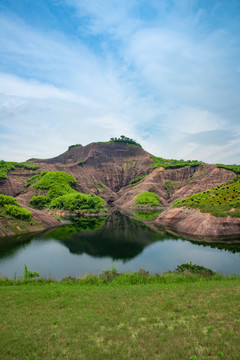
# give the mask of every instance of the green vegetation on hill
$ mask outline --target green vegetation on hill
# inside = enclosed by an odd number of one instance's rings
[[[32,216],[32,213],[29,211],[25,209],[20,207],[21,206],[11,205],[5,205],[4,207],[7,214],[16,218],[19,218],[23,220],[30,220]]]
[[[85,359],[144,360],[148,359],[181,360],[220,359],[236,360],[240,359],[239,340],[240,325],[239,310],[240,281],[237,277],[226,278],[220,275],[208,276],[200,276],[187,271],[183,274],[149,275],[147,271],[141,270],[137,273],[118,274],[116,269],[104,271],[101,275],[87,275],[79,280],[69,278],[57,283],[44,280],[0,280],[0,294],[1,298],[0,309],[0,339],[1,355],[3,360],[22,359]]]
[[[169,195],[171,191],[174,186],[174,185],[171,181],[167,180],[165,182],[165,186],[167,190],[167,191]]]
[[[64,172],[58,171],[54,171],[56,172],[48,172],[41,178],[39,182],[32,186],[36,189],[46,190],[48,192],[48,196],[50,199],[67,194],[77,192],[70,186],[75,186],[76,184],[76,179],[71,175]]]
[[[29,211],[21,207],[20,206],[16,199],[11,196],[8,196],[0,194],[0,206],[1,214],[3,217],[4,213],[10,215],[11,217],[18,218],[24,220],[30,220],[32,216],[32,213]]]
[[[15,163],[15,167],[18,168],[23,168],[27,170],[30,170],[34,171],[39,169],[39,166],[37,165],[31,165],[24,163]]]
[[[136,178],[130,181],[129,184],[134,184],[138,182],[143,179],[143,178],[147,176],[147,174],[146,174],[142,176],[139,176]]]
[[[44,171],[39,173],[28,179],[26,186],[25,184],[25,189],[34,183],[41,179],[41,177],[43,177],[46,173],[47,175],[47,171],[45,169]]]
[[[152,192],[146,192],[146,191],[139,194],[135,197],[135,203],[138,205],[155,206],[161,205],[159,198],[157,194]]]
[[[234,172],[237,174],[240,174],[240,165],[229,165],[217,164],[215,165],[219,168],[222,168],[233,171]]]
[[[11,196],[8,196],[0,194],[0,236],[5,235],[12,235],[17,234],[22,232],[31,231],[31,226],[39,226],[39,224],[31,220],[32,216],[31,212],[21,207],[20,206],[16,199]],[[38,230],[42,230],[39,227]]]
[[[15,167],[15,163],[13,162],[6,162],[2,160],[0,162],[0,179],[7,179],[8,177],[8,173],[9,171],[14,169]]]
[[[71,187],[76,185],[76,180],[73,176],[63,172],[57,171],[55,172],[45,172],[38,174],[34,177],[29,180],[31,184],[37,181],[39,181],[32,186],[36,189],[34,190],[42,191],[46,194],[38,196],[33,196],[30,201],[31,206],[41,210],[45,208],[60,209],[64,209],[69,211],[73,211],[77,212],[82,211],[92,211],[96,212],[104,209],[104,200],[101,198],[92,194],[82,194]]]
[[[120,138],[112,138],[111,137],[110,142],[119,142],[128,144],[133,145],[134,145],[141,148],[141,145],[134,140],[123,135],[121,135]]]
[[[233,179],[227,183],[222,184],[210,190],[198,193],[188,197],[182,200],[177,200],[171,207],[186,207],[199,209],[203,212],[210,213],[215,216],[223,216],[240,217],[240,178],[238,177]]]
[[[27,160],[25,161],[27,162],[37,162],[41,159],[37,158],[31,158]]]
[[[159,157],[154,156],[150,156],[150,159],[153,160],[153,164],[151,167],[153,168],[162,167],[166,169],[172,169],[184,167],[188,166],[195,167],[200,165],[203,163],[196,160],[188,160],[186,161],[182,160],[166,159]]]
[[[40,180],[32,186],[37,190],[43,190],[46,195],[37,196],[33,196],[30,202],[31,206],[36,207],[34,208],[42,209],[49,206],[52,200],[60,196],[65,195],[72,193],[79,193],[70,187],[76,185],[76,180],[73,176],[63,172],[57,171],[55,172],[47,172],[42,176],[42,174],[38,174],[39,177],[34,180]]]
[[[93,194],[72,193],[66,195],[60,196],[55,199],[52,200],[49,206],[50,208],[55,209],[62,209],[76,212],[85,210],[86,211],[99,211],[104,209],[104,200],[100,197]]]
[[[20,206],[16,199],[14,197],[1,194],[0,195],[0,207],[2,207],[6,205],[11,205]]]
[[[0,179],[7,179],[9,171],[13,170],[16,168],[23,168],[27,170],[31,170],[34,171],[40,168],[39,167],[38,165],[31,165],[24,163],[10,162],[6,162],[3,160],[1,160],[0,163]]]
[[[76,144],[74,145],[70,145],[68,148],[69,151],[71,148],[78,147],[82,147],[82,144]]]

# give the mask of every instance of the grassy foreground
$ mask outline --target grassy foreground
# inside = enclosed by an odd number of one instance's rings
[[[118,277],[109,283],[94,281],[95,285],[88,285],[89,281],[72,281],[50,282],[41,280],[35,281],[1,281],[0,292],[1,299],[0,314],[0,359],[32,360],[43,359],[115,359],[165,359],[188,359],[192,360],[205,359],[240,359],[240,279],[215,276],[208,278],[169,274],[159,282],[134,285],[127,281],[127,275]]]

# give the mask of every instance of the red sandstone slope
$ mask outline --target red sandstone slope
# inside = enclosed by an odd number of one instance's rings
[[[201,213],[199,209],[177,208],[169,208],[161,213],[155,222],[159,226],[163,226],[169,229],[183,234],[192,236],[197,237],[218,237],[231,236],[235,235],[240,234],[240,218],[222,217],[216,217],[210,214],[206,213]]]

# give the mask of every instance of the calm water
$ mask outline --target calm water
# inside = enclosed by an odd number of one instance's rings
[[[220,244],[205,244],[186,240],[163,231],[156,232],[149,227],[151,223],[151,216],[147,216],[145,223],[118,213],[114,213],[106,219],[90,219],[76,220],[71,224],[64,225],[52,231],[35,235],[0,239],[0,273],[13,278],[16,271],[19,278],[22,274],[22,270],[25,263],[31,269],[40,272],[41,277],[53,276],[57,281],[69,275],[78,276],[88,273],[99,273],[105,269],[110,269],[113,263],[120,272],[137,271],[141,268],[156,273],[173,270],[180,264],[190,262],[202,265],[224,274],[230,274],[234,273],[240,275],[240,238],[238,243]],[[138,217],[142,220],[145,216],[138,213]]]

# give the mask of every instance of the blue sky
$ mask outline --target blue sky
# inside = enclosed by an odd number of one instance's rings
[[[211,163],[240,163],[240,0],[126,0],[43,0],[39,1],[25,0],[0,0],[0,159],[22,161],[31,157],[48,158],[64,152],[71,144],[80,143],[84,145],[96,141],[106,141],[111,137],[126,135],[140,142],[145,149],[155,155],[170,158],[198,159]]]

